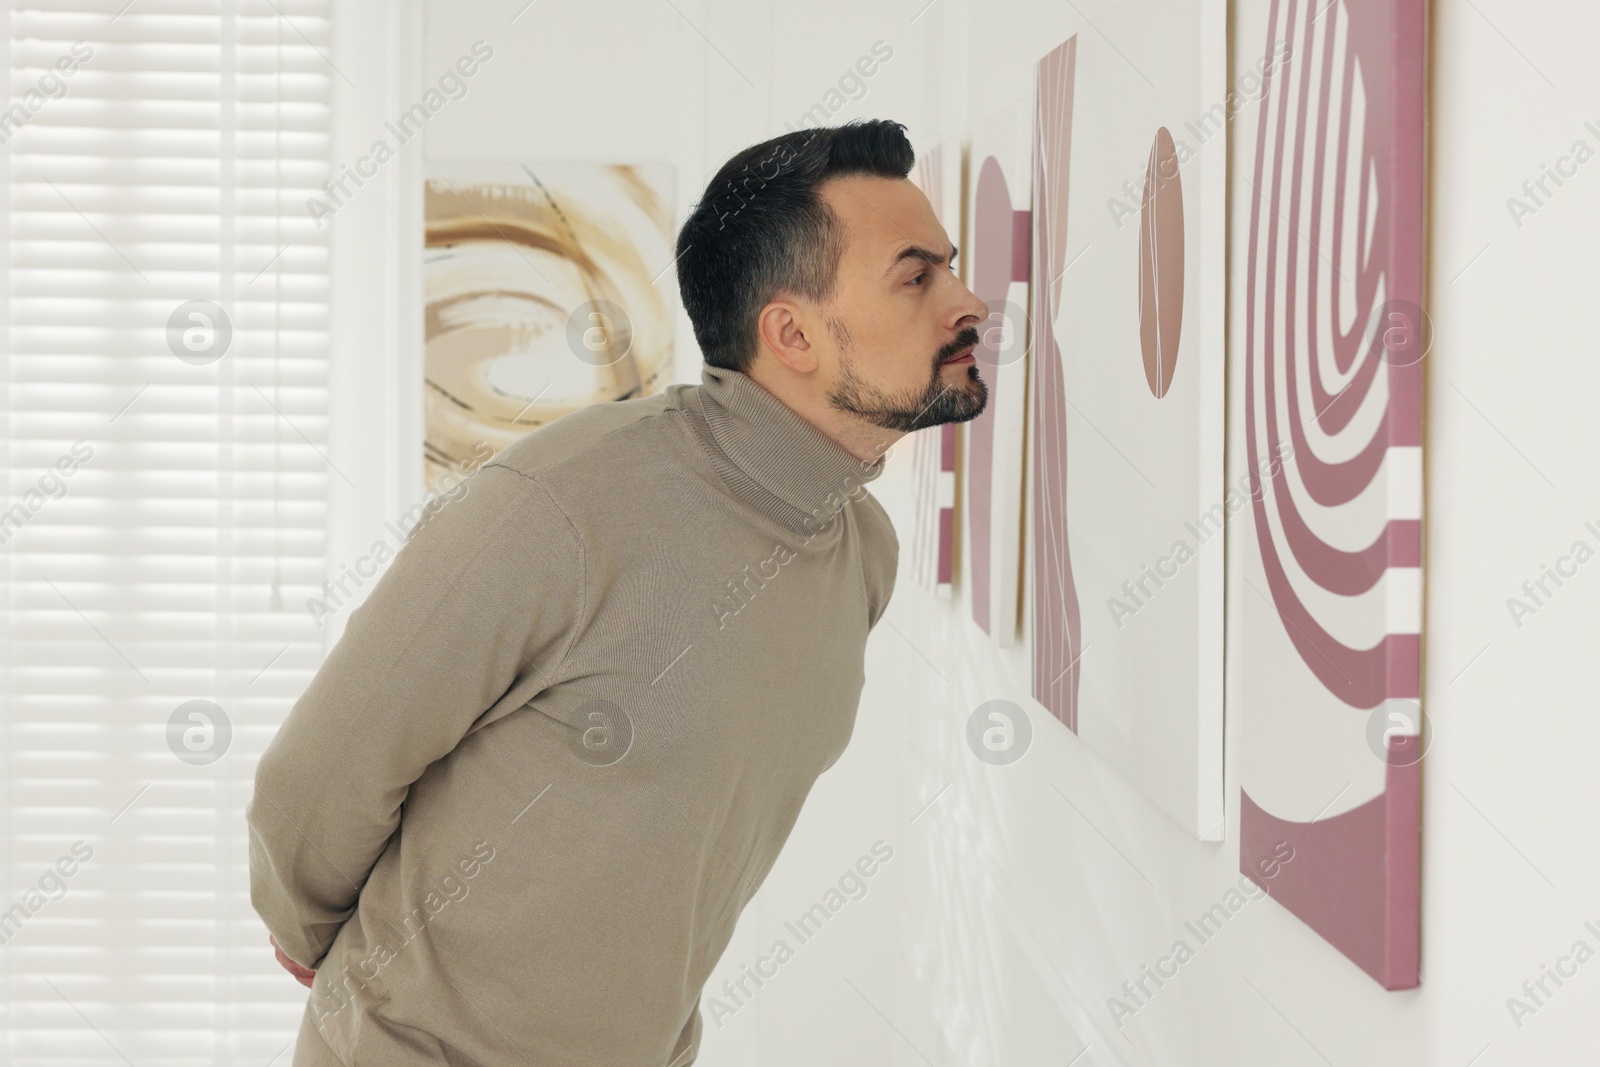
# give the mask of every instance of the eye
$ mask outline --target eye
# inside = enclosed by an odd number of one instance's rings
[[[924,282],[932,276],[932,271],[929,269],[924,269],[907,281],[907,284],[922,287]],[[945,267],[953,276],[956,272],[956,268],[953,260],[945,264]]]

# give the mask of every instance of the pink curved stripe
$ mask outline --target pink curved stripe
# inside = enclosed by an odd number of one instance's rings
[[[1302,481],[1309,496],[1322,506],[1335,507],[1353,500],[1375,477],[1386,449],[1381,428],[1355,457],[1334,465],[1314,454],[1304,431],[1299,403],[1296,314],[1303,301],[1308,319],[1306,366],[1316,367],[1318,356],[1318,280],[1325,253],[1297,226],[1287,226],[1287,276],[1285,286],[1283,345],[1289,431]],[[1332,399],[1315,372],[1307,375],[1319,421],[1328,434],[1344,429],[1376,375],[1381,347],[1374,345],[1345,391],[1349,403],[1329,411]],[[1330,49],[1334,34],[1329,32],[1321,69],[1322,98],[1311,143],[1316,158],[1313,163],[1312,224],[1320,234],[1322,215],[1321,185],[1327,169],[1323,157],[1327,137],[1329,80],[1335,57]],[[1333,221],[1335,263],[1342,247],[1343,197],[1349,161],[1347,131],[1343,127],[1354,99],[1354,85],[1348,82],[1342,88],[1341,136],[1335,166],[1336,212]],[[1382,277],[1382,262],[1370,256],[1357,273],[1357,306],[1352,327],[1357,340],[1364,333]],[[1286,218],[1300,220],[1307,139],[1303,137],[1292,145],[1293,158]],[[1372,166],[1382,175],[1388,164],[1372,147],[1383,139],[1371,128],[1362,130],[1359,174],[1364,177]],[[1312,62],[1300,68],[1300,92],[1295,96],[1296,129],[1307,130]],[[1273,190],[1279,190],[1288,108],[1278,109],[1278,153],[1274,160]],[[1387,201],[1380,199],[1375,219],[1376,237],[1387,234]],[[1309,275],[1303,288],[1299,283],[1302,241],[1309,247]],[[1313,20],[1307,20],[1300,54],[1313,55]],[[1368,128],[1380,122],[1385,112],[1369,109],[1365,112]],[[1273,215],[1269,254],[1275,259],[1278,218]],[[1342,282],[1336,278],[1328,281],[1335,302],[1342,294]],[[1351,52],[1362,46],[1355,26],[1350,29]],[[1337,6],[1328,9],[1329,30],[1341,11]],[[1268,365],[1267,398],[1277,396]],[[1270,334],[1277,309],[1275,304],[1268,307]],[[1286,494],[1278,497],[1280,510],[1292,499]],[[1343,354],[1353,360],[1358,353],[1351,350]],[[1365,56],[1364,64],[1378,57]],[[1268,448],[1278,447],[1273,437]],[[1269,421],[1276,405],[1270,404]]]
[[[1332,693],[1355,707],[1371,708],[1388,697],[1417,695],[1419,640],[1416,634],[1388,634],[1371,648],[1354,649],[1335,639],[1314,617],[1294,591],[1276,544],[1257,476],[1263,454],[1276,454],[1281,444],[1276,378],[1280,368],[1286,379],[1285,419],[1306,494],[1326,507],[1348,503],[1372,482],[1390,445],[1397,443],[1394,426],[1416,416],[1399,408],[1392,393],[1376,433],[1352,459],[1332,465],[1317,458],[1309,446],[1299,418],[1295,313],[1301,304],[1316,309],[1320,250],[1311,245],[1309,276],[1302,285],[1298,266],[1304,233],[1287,222],[1264,189],[1282,188],[1285,154],[1293,148],[1287,220],[1300,217],[1311,66],[1300,70],[1300,92],[1295,100],[1301,139],[1291,145],[1287,136],[1288,107],[1277,108],[1275,129],[1269,119],[1273,74],[1269,71],[1259,111],[1247,274],[1246,395],[1252,398],[1246,426],[1254,524],[1270,595],[1285,624],[1285,632],[1314,676]],[[1311,581],[1346,596],[1370,589],[1389,566],[1415,566],[1420,534],[1414,520],[1391,524],[1366,548],[1352,553],[1326,544],[1309,528],[1299,511],[1283,469],[1273,472],[1273,496],[1283,528],[1284,546]],[[1329,40],[1333,37],[1332,21],[1347,13],[1351,20],[1346,39],[1363,60],[1358,69],[1367,81],[1382,81],[1369,73],[1384,70],[1389,48],[1384,22],[1369,16],[1378,5],[1345,3],[1327,9]],[[1388,143],[1381,126],[1388,116],[1383,90],[1368,93],[1367,128],[1362,130],[1360,177],[1376,169],[1380,192],[1386,190],[1390,155],[1372,147]],[[1289,258],[1281,300],[1285,318],[1282,333],[1278,328],[1279,301],[1269,296],[1259,328],[1255,306],[1264,245],[1266,279],[1277,279],[1279,251]],[[1385,257],[1373,255],[1363,267],[1359,296],[1369,299],[1381,281],[1387,287]],[[1390,198],[1380,195],[1374,210],[1375,236],[1389,242]],[[1366,352],[1362,373],[1405,371],[1382,361],[1378,347]],[[1342,159],[1335,171],[1335,207],[1341,206],[1347,169]],[[1269,128],[1276,142],[1270,183],[1263,184]],[[1260,448],[1256,396],[1264,396],[1266,450]],[[1314,145],[1326,144],[1328,123],[1325,109],[1317,118]],[[1314,55],[1309,20],[1301,54]],[[1323,86],[1335,57],[1326,51],[1323,66]],[[1291,58],[1284,65],[1285,92],[1294,66]],[[1318,161],[1311,169],[1319,182],[1326,168]],[[1315,366],[1315,347],[1306,353],[1306,366]],[[1313,212],[1321,211],[1320,193],[1313,192]],[[1355,87],[1343,88],[1347,106]],[[1340,154],[1349,148],[1341,129]],[[1298,4],[1291,2],[1288,18],[1293,21]],[[1306,331],[1314,347],[1319,330]],[[1320,233],[1316,213],[1310,226]],[[1364,331],[1365,315],[1356,319]]]
[[[1280,506],[1279,512],[1284,528],[1284,538],[1289,545],[1296,563],[1306,576],[1322,588],[1339,595],[1354,596],[1371,590],[1390,566],[1419,566],[1414,553],[1405,563],[1395,558],[1401,548],[1414,544],[1420,546],[1420,523],[1416,520],[1390,520],[1380,534],[1365,548],[1352,552],[1333,547],[1319,539],[1306,525],[1296,508]]]
[[[1370,313],[1382,275],[1382,262],[1371,253],[1387,242],[1388,216],[1375,216],[1371,243],[1359,249],[1356,257],[1362,265],[1355,277],[1358,310],[1347,333],[1337,327],[1344,318],[1342,285],[1332,285],[1330,323],[1335,367],[1340,374],[1348,373],[1361,351]],[[1377,364],[1371,360],[1362,366],[1354,379],[1336,394],[1330,394],[1315,375],[1311,382],[1313,408],[1325,432],[1333,435],[1343,430],[1359,408],[1376,377]],[[1315,145],[1318,159],[1313,167],[1312,219],[1321,219],[1325,169],[1322,158],[1327,149],[1327,114],[1334,64],[1332,33],[1324,41],[1324,59],[1320,69],[1319,114]],[[1356,53],[1352,49],[1342,56],[1344,64],[1339,130],[1333,156],[1342,164],[1348,161]],[[1342,263],[1347,183],[1339,179],[1334,186],[1332,263]],[[1367,238],[1364,222],[1375,206],[1368,202],[1369,190],[1364,180],[1358,190],[1357,230],[1363,243]],[[1317,292],[1322,263],[1319,256],[1311,258],[1308,291]],[[1316,302],[1311,302],[1308,335],[1317,339]],[[1373,111],[1368,100],[1367,123],[1370,128],[1382,113]],[[1376,139],[1362,130],[1362,147],[1370,147]],[[1308,55],[1311,27],[1308,21],[1305,40]],[[1300,112],[1304,122],[1305,97],[1302,93]],[[1382,158],[1377,165],[1387,171],[1388,161]]]

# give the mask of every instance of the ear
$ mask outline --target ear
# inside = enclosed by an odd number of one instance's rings
[[[774,300],[765,306],[758,316],[758,332],[761,344],[785,366],[798,373],[812,373],[818,368],[818,356],[813,342],[814,332],[809,315],[796,303],[785,300]]]

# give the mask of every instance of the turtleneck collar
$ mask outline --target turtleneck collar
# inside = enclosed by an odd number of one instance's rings
[[[791,531],[804,535],[837,536],[837,524],[831,522],[846,501],[864,491],[858,488],[880,476],[886,459],[882,454],[870,463],[856,457],[743,372],[704,364],[697,393],[698,407],[714,440],[713,458],[731,489],[744,500]]]

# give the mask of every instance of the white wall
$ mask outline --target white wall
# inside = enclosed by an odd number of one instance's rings
[[[869,678],[851,749],[818,784],[785,853],[748,912],[707,994],[760,953],[880,837],[896,856],[757,996],[719,1028],[708,1013],[704,1064],[1195,1065],[1213,1066],[1578,1064],[1600,997],[1600,962],[1585,966],[1518,1028],[1505,1001],[1581,938],[1600,950],[1597,863],[1588,840],[1597,803],[1594,639],[1600,612],[1600,562],[1584,567],[1535,615],[1515,626],[1505,601],[1580,538],[1600,549],[1600,488],[1590,390],[1600,384],[1590,311],[1598,288],[1592,236],[1600,231],[1600,161],[1589,163],[1519,228],[1504,202],[1581,137],[1600,150],[1600,79],[1589,60],[1600,13],[1573,0],[1532,11],[1503,0],[1440,4],[1433,17],[1430,299],[1436,332],[1427,381],[1428,486],[1425,702],[1436,734],[1424,771],[1422,988],[1390,994],[1272,901],[1251,903],[1118,1032],[1105,1002],[1237,881],[1237,706],[1228,704],[1228,832],[1221,846],[1196,843],[1031,701],[1026,654],[993,649],[959,604],[934,604],[906,574],[869,650]],[[497,52],[468,95],[428,128],[431,159],[674,161],[681,217],[715,167],[737,148],[782,131],[880,38],[895,54],[836,117],[897,117],[918,140],[965,132],[967,121],[1027,93],[1035,59],[1111,4],[951,0],[812,4],[539,0],[508,25],[521,1],[493,2],[429,2],[424,78],[483,37]],[[1022,762],[999,769],[975,761],[962,737],[972,707],[1001,696],[1030,708],[1034,745]],[[1235,0],[1231,67],[1246,67],[1263,39],[1268,0]],[[909,541],[906,449],[874,486]],[[697,380],[699,358],[685,321],[679,331],[678,380]],[[1230,151],[1238,175],[1255,121],[1248,108],[1237,121]],[[1246,202],[1235,179],[1232,232],[1239,242]],[[1230,350],[1238,353],[1240,302],[1232,296]],[[1231,644],[1229,682],[1245,668]]]

